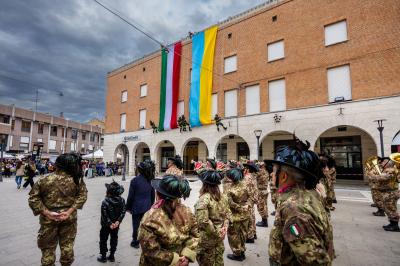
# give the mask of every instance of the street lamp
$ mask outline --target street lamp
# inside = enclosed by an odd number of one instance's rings
[[[257,160],[260,161],[260,145],[259,140],[262,133],[262,130],[254,130],[254,133],[257,139]]]
[[[383,121],[386,121],[386,119],[377,119],[379,120],[375,120],[373,121],[378,123],[378,127],[377,128],[380,134],[380,138],[381,154],[382,159],[384,157],[384,153],[383,136],[383,129],[384,129],[383,125]]]
[[[5,150],[6,146],[6,136],[4,135],[0,135],[0,182],[3,182],[2,173],[3,157],[3,151]]]
[[[126,170],[126,151],[125,149],[127,141],[128,140],[124,139],[123,142],[125,146],[124,147],[123,156],[124,160],[122,172],[122,181],[125,181],[126,179],[126,172],[125,174]]]

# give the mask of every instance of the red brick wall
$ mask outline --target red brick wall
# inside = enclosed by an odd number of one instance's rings
[[[286,81],[286,93],[287,109],[324,104],[328,104],[328,93],[326,72],[327,68],[344,64],[350,64],[353,100],[400,94],[400,27],[398,26],[400,14],[400,2],[396,0],[366,1],[359,0],[294,0],[284,2],[276,7],[261,12],[257,12],[240,21],[220,26],[217,37],[214,66],[214,71],[221,75],[214,75],[214,92],[218,92],[218,113],[224,116],[224,91],[237,87],[242,83],[242,88],[249,85],[260,84],[261,112],[269,112],[268,99],[268,81],[284,77]],[[158,123],[159,109],[160,66],[161,62],[160,54],[158,53],[131,65],[127,70],[115,71],[107,76],[106,115],[106,133],[117,133],[120,128],[120,114],[125,112],[127,116],[127,131],[134,131],[139,129],[139,109],[147,109],[147,118],[146,127],[149,127],[149,119]],[[191,42],[186,42],[183,47],[180,87],[180,100],[185,99],[185,115],[188,116],[189,87],[190,74]],[[347,20],[348,41],[327,47],[324,43],[324,25],[343,20]],[[267,63],[267,44],[282,39],[284,40],[285,50],[285,59]],[[223,75],[224,58],[237,53],[238,71]],[[245,115],[245,90],[240,90],[239,94],[238,115]],[[148,96],[143,98],[139,98],[140,84],[148,83]],[[121,94],[122,90],[128,90],[128,101],[121,104]],[[272,23],[272,16],[277,16],[277,21]],[[232,33],[232,39],[227,38],[228,33]]]

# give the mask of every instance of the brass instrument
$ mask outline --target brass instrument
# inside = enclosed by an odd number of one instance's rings
[[[365,167],[366,171],[374,171],[376,175],[377,174],[380,175],[382,174],[382,170],[380,164],[378,162],[378,156],[373,156],[369,158],[368,158],[365,163]]]
[[[400,183],[400,153],[392,153],[389,157],[391,161],[393,161],[395,165],[395,167],[394,165],[395,171],[396,181]]]

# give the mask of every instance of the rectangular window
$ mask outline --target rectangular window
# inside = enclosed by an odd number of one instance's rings
[[[29,143],[30,138],[28,137],[20,137],[20,143],[30,144]]]
[[[64,137],[65,132],[65,128],[61,128],[61,137]]]
[[[125,91],[122,91],[121,96],[121,101],[122,103],[127,102],[128,97],[128,93],[125,89]]]
[[[216,114],[218,114],[218,95],[219,94],[215,93],[213,94],[212,95],[212,111],[211,115],[212,115],[211,119],[213,120]]]
[[[51,128],[50,135],[53,136],[57,136],[57,130],[58,130],[57,126],[51,126]]]
[[[93,151],[93,147],[94,149],[93,145],[89,145],[88,149],[91,151]]]
[[[284,58],[285,57],[284,50],[284,42],[285,41],[281,40],[267,45],[268,55],[268,62],[269,62]]]
[[[37,142],[41,142],[42,144],[43,140],[42,138],[38,138],[37,141]]]
[[[139,113],[139,128],[144,129],[146,126],[146,109],[142,109],[144,110],[140,110]]]
[[[120,131],[123,132],[126,130],[126,114],[124,113],[120,115]]]
[[[51,150],[55,150],[56,148],[56,141],[54,140],[50,140],[49,143],[49,149]]]
[[[144,97],[147,96],[147,84],[143,84],[145,85],[141,85],[140,88],[140,97]]]
[[[228,117],[237,116],[237,90],[232,90],[230,91],[226,91],[225,94],[225,117]]]
[[[44,130],[44,124],[39,123],[38,126],[38,134],[43,134]]]
[[[225,163],[227,162],[227,143],[220,143],[217,148],[217,152],[216,156],[217,160],[219,160]]]
[[[10,135],[9,142],[9,146],[12,147],[13,145],[13,137],[14,136]]]
[[[86,132],[82,132],[81,137],[82,135],[82,140],[86,140]]]
[[[248,115],[260,113],[260,94],[259,85],[254,85],[256,86],[251,86],[246,88],[246,115]]]
[[[95,135],[96,134],[92,133],[90,135],[90,141],[93,142],[95,141]]]
[[[348,40],[347,33],[347,25],[346,20],[342,20],[344,21],[337,22],[333,24],[327,25],[325,27],[325,46],[327,46],[338,43],[343,42]]]
[[[270,112],[277,111],[281,111],[286,109],[286,97],[285,86],[285,82],[284,78],[279,80],[271,81],[268,83],[269,89],[269,108]]]
[[[0,123],[6,124],[10,124],[10,116],[6,115],[0,114]]]
[[[15,119],[13,119],[11,123],[11,130],[14,130],[15,126]]]
[[[224,73],[229,73],[233,72],[237,70],[237,56],[235,55],[233,56],[231,56],[224,59]]]
[[[78,133],[77,129],[72,129],[71,132],[71,138],[73,139],[77,139],[78,135]]]
[[[75,151],[76,150],[75,146],[76,148],[76,143],[72,142],[70,144],[70,149],[71,151]]]
[[[329,102],[333,102],[347,100],[352,100],[352,93],[350,73],[350,69],[349,65],[339,66],[340,67],[331,68],[327,70],[328,88],[329,98]]]
[[[31,123],[30,121],[26,121],[22,120],[21,123],[21,131],[24,132],[30,132],[31,128]]]
[[[184,115],[184,101],[180,101],[178,102],[177,111],[177,116],[178,118],[183,115]]]

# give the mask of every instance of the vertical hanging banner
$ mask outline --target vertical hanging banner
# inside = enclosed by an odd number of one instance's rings
[[[189,121],[191,126],[194,127],[209,124],[211,123],[212,99],[213,66],[217,31],[218,27],[214,26],[204,31],[196,34],[192,38],[192,65],[191,84],[189,104]]]
[[[169,130],[177,127],[177,108],[179,93],[179,87],[180,71],[181,61],[182,43],[178,42],[174,44],[162,49],[161,61],[161,73],[160,96],[160,105],[159,128],[160,131]]]

